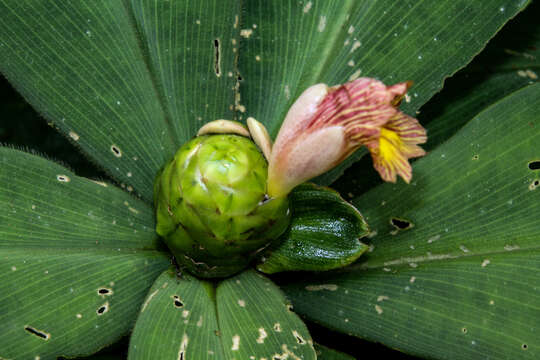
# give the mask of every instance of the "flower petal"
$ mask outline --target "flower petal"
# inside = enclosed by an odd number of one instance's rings
[[[407,158],[424,155],[423,150],[416,145],[426,141],[425,131],[416,120],[400,112],[397,108],[412,82],[405,82],[388,86],[373,78],[360,78],[350,82],[329,88],[324,84],[317,84],[307,89],[291,107],[277,136],[269,163],[269,196],[285,196],[293,187],[336,166],[358,148],[364,145],[370,149],[374,160],[374,165],[385,181],[395,181],[397,173],[409,182],[412,172]]]
[[[381,176],[384,181],[395,182],[398,175],[402,177],[405,182],[409,183],[412,176],[412,169],[408,161],[409,158],[417,157],[425,155],[425,151],[416,144],[426,143],[427,138],[425,129],[415,119],[400,112],[387,122],[381,129],[378,143],[371,143],[367,145],[371,153],[374,162],[374,166]]]

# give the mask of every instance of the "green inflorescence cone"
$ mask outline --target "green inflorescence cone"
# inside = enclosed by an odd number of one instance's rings
[[[181,147],[170,162],[165,165],[156,178],[154,186],[154,199],[157,217],[156,231],[163,238],[181,266],[197,276],[208,278],[229,276],[245,268],[260,252],[278,239],[289,225],[289,210],[287,198],[267,198],[267,162],[255,144],[248,138],[236,135],[226,135],[208,135],[196,137]]]

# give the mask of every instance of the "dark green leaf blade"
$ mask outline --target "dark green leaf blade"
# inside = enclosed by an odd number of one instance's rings
[[[439,358],[470,359],[482,358],[501,359],[511,358],[536,359],[540,353],[536,330],[540,318],[540,253],[537,220],[539,197],[540,173],[528,164],[540,159],[537,143],[540,126],[537,115],[540,108],[540,83],[514,93],[478,115],[453,137],[424,158],[416,162],[414,168],[416,176],[411,186],[386,184],[378,187],[355,201],[365,214],[377,236],[373,238],[374,250],[363,263],[353,266],[346,272],[325,276],[319,280],[289,285],[286,290],[299,312],[330,327],[391,346],[416,355]],[[406,230],[398,230],[390,224],[392,218],[399,218],[414,225]]]
[[[227,0],[175,1],[131,0],[135,19],[148,48],[153,72],[158,80],[162,100],[170,117],[176,143],[183,144],[196,134],[198,129],[207,122],[219,119],[234,119],[235,89],[237,78],[235,59],[238,48],[238,19],[240,11],[240,1]]]
[[[153,358],[166,360],[189,359],[220,359],[224,357],[218,330],[218,324],[215,309],[214,289],[212,284],[197,279],[184,273],[180,279],[173,269],[169,269],[156,280],[143,304],[130,342],[129,359],[148,359]]]
[[[109,184],[81,178],[62,166],[40,157],[5,147],[0,149],[0,306],[0,318],[6,330],[0,338],[0,358],[29,358],[54,359],[58,356],[88,355],[113,342],[122,336],[131,328],[139,307],[153,280],[169,263],[166,255],[152,250],[158,246],[152,211],[146,203]]]
[[[361,214],[354,207],[343,200],[336,191],[311,184],[304,184],[294,189],[289,197],[292,214],[291,226],[282,237],[281,245],[264,255],[264,261],[256,266],[259,270],[268,274],[291,270],[323,271],[342,267],[350,264],[356,260],[369,248],[358,240],[368,234],[368,227]]]
[[[250,270],[242,273],[219,284],[217,290],[217,305],[221,335],[226,359],[275,358],[287,358],[316,359],[312,341],[306,327],[297,315],[292,312],[279,288],[267,279],[254,271]]]
[[[166,257],[154,251],[119,251],[82,249],[72,250],[47,249],[1,248],[0,253],[0,320],[4,327],[0,339],[0,357],[7,359],[55,359],[60,355],[71,356],[88,355],[117,340],[130,329],[146,293],[156,276],[169,265]]]
[[[147,68],[129,12],[122,1],[85,1],[51,2],[43,0],[28,2],[1,0],[0,5],[0,70],[23,96],[53,125],[65,134],[90,157],[120,182],[131,186],[147,200],[151,199],[153,177],[174,150],[172,138],[150,74]]]
[[[24,247],[49,248],[155,248],[157,244],[153,212],[147,204],[112,185],[79,177],[64,167],[41,157],[0,146],[0,248]]]

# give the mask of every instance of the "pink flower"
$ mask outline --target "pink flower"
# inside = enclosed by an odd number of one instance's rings
[[[399,111],[398,107],[411,83],[401,83],[388,87],[378,80],[367,78],[360,78],[345,84],[328,88],[325,84],[317,84],[305,90],[291,107],[284,121],[273,146],[269,162],[268,194],[274,197],[285,196],[297,185],[325,172],[336,166],[360,147],[364,145],[369,149],[376,169],[384,180],[394,182],[398,174],[408,183],[412,176],[412,170],[408,158],[421,156],[426,153],[417,145],[425,142],[427,138],[425,130],[415,119]]]

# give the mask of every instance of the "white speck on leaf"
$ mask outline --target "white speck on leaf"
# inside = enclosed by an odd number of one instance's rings
[[[243,38],[248,38],[253,34],[253,30],[251,29],[242,29],[240,32],[240,36],[245,37]]]
[[[360,77],[360,76],[362,72],[362,71],[363,70],[359,69],[357,70],[349,77],[349,81],[352,81]]]
[[[376,311],[379,315],[383,313],[383,308],[382,310],[381,306],[377,305],[375,305],[375,309]]]
[[[324,15],[320,17],[318,26],[318,30],[319,32],[323,32],[326,26],[326,15],[325,17]]]
[[[308,285],[304,288],[308,291],[320,291],[322,290],[335,291],[339,288],[338,287],[336,284],[322,284],[318,285]]]
[[[262,328],[262,327],[258,329],[259,333],[259,336],[256,341],[259,344],[263,344],[266,337],[268,336],[264,328]]]
[[[504,248],[507,251],[512,251],[520,249],[519,245],[513,245],[507,244],[509,245],[505,245]]]
[[[231,351],[237,351],[239,350],[240,340],[240,336],[238,335],[234,335],[232,338],[232,344]]]
[[[359,41],[355,41],[352,46],[350,51],[351,53],[353,52],[361,46],[363,44]]]
[[[57,180],[61,182],[70,182],[70,178],[68,176],[59,174],[58,176],[57,174]]]
[[[70,131],[69,134],[69,135],[74,141],[78,141],[80,138],[80,136],[76,133],[74,131]]]

